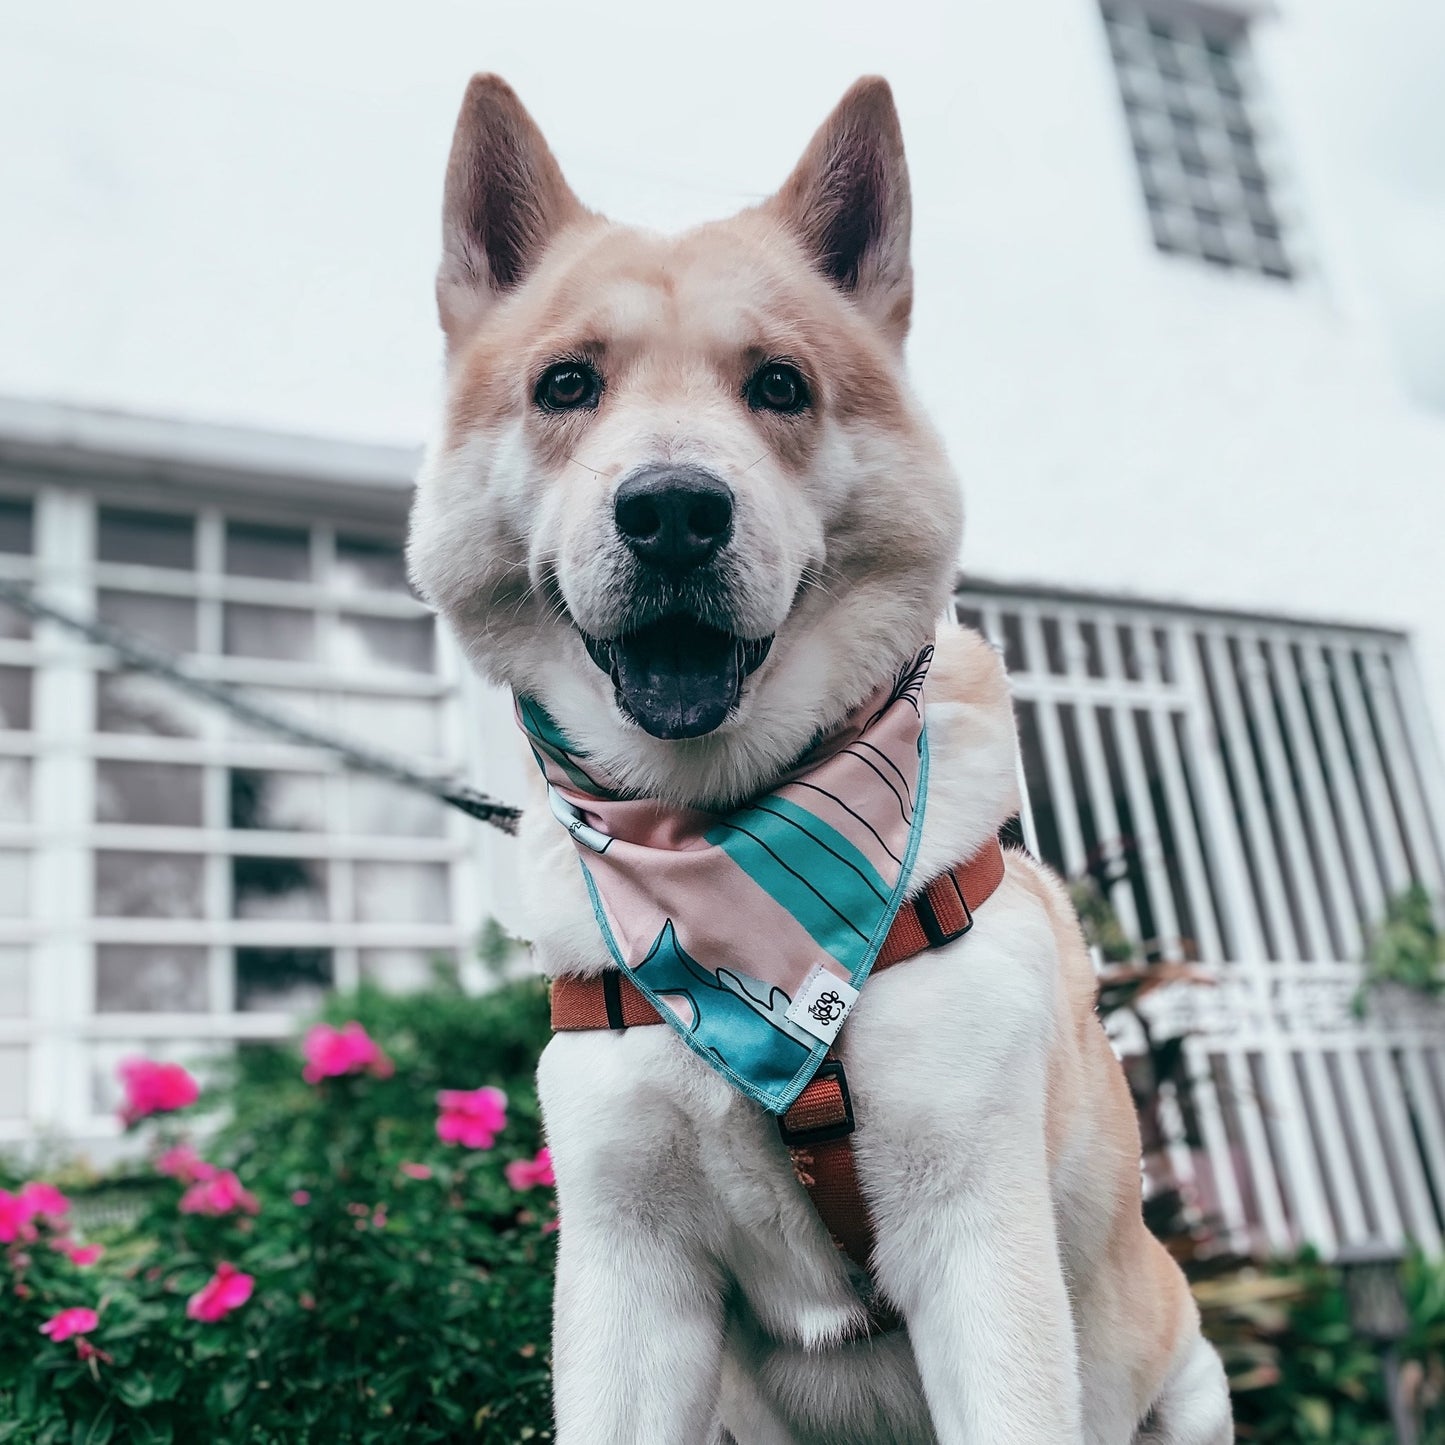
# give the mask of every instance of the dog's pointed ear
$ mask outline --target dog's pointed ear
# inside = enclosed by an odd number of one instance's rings
[[[531,270],[548,244],[565,225],[588,214],[570,189],[541,132],[510,86],[497,75],[474,75],[465,94],[455,130],[446,177],[443,216],[443,253],[436,284],[439,313],[450,350],[455,348],[496,299],[519,284]]]
[[[854,83],[816,134],[799,163],[780,190],[765,205],[800,237],[813,263],[900,347],[907,333],[912,299],[912,271],[910,259],[911,199],[901,128],[889,85],[882,77],[868,76]]]

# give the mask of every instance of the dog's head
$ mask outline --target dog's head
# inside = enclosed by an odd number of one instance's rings
[[[447,176],[438,300],[449,359],[445,421],[420,475],[409,548],[415,584],[451,623],[479,668],[499,682],[540,699],[575,743],[620,781],[653,796],[723,804],[753,793],[894,673],[930,633],[945,604],[960,537],[959,495],[939,443],[907,392],[900,359],[911,307],[910,198],[900,128],[886,82],[865,78],[848,91],[777,195],[743,214],[670,239],[612,224],[578,203],[535,124],[503,81],[486,75],[472,80],[461,110]]]

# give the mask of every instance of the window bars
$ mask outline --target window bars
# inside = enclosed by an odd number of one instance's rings
[[[1258,104],[1246,22],[1239,14],[1182,6],[1163,6],[1131,0],[1103,0],[1102,10],[1155,244],[1162,251],[1193,256],[1223,268],[1237,268],[1287,280],[1295,274],[1275,194],[1277,187],[1257,112]]]
[[[965,590],[958,597],[959,614],[1003,647],[1013,680],[1023,760],[1040,852],[1067,876],[1093,875],[1144,958],[1203,962],[1218,976],[1215,987],[1177,987],[1151,999],[1151,1026],[1184,1034],[1191,1085],[1170,1155],[1183,1184],[1233,1247],[1279,1252],[1309,1242],[1327,1253],[1371,1241],[1439,1249],[1445,1213],[1445,1011],[1424,999],[1376,994],[1357,1018],[1363,951],[1389,900],[1415,881],[1445,899],[1445,783],[1406,640],[1386,632],[1061,599],[1004,590]]]
[[[397,531],[339,517],[300,521],[178,495],[152,510],[72,487],[39,485],[0,500],[0,750],[0,1143],[49,1128],[89,1137],[107,1131],[115,1060],[130,1052],[194,1059],[242,1040],[283,1037],[326,987],[426,983],[436,958],[466,961],[489,903],[490,831],[444,805],[449,768],[481,769],[480,692],[457,652],[406,588]]]

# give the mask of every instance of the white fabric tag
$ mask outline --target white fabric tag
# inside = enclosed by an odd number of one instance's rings
[[[787,1018],[821,1041],[832,1044],[859,995],[858,990],[817,964],[812,969],[786,1012]]]

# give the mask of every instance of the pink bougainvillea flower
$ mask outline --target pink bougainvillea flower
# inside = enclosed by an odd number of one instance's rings
[[[55,1185],[39,1181],[32,1181],[23,1185],[20,1192],[21,1202],[28,1206],[32,1215],[44,1216],[51,1220],[58,1220],[70,1210],[70,1201]]]
[[[310,1192],[304,1189],[296,1189],[290,1196],[292,1203],[302,1208],[311,1202],[311,1196]]]
[[[82,1267],[88,1266],[96,1262],[104,1254],[104,1248],[99,1244],[82,1245],[65,1238],[53,1240],[51,1246],[56,1252],[64,1254],[73,1263]]]
[[[187,1300],[186,1314],[191,1319],[207,1323],[217,1322],[249,1300],[254,1288],[254,1277],[238,1270],[232,1264],[223,1261],[218,1264],[215,1273],[209,1281]]]
[[[555,1186],[555,1181],[550,1150],[544,1146],[532,1160],[516,1160],[507,1164],[504,1171],[506,1179],[513,1189],[523,1191],[542,1186]]]
[[[181,1212],[217,1216],[239,1211],[253,1215],[259,1211],[259,1202],[255,1196],[244,1188],[234,1171],[226,1170],[192,1184],[182,1196],[179,1206]]]
[[[204,1161],[189,1143],[180,1143],[164,1151],[154,1162],[157,1172],[187,1184],[214,1178],[218,1172],[216,1167]]]
[[[75,1336],[90,1333],[98,1327],[99,1315],[92,1309],[84,1307],[70,1307],[59,1312],[40,1326],[40,1332],[46,1335],[53,1341],[58,1343]]]
[[[372,1039],[360,1023],[352,1020],[339,1029],[324,1023],[314,1025],[305,1036],[303,1050],[306,1062],[302,1072],[306,1081],[315,1084],[328,1077],[337,1077],[365,1071],[382,1078],[389,1077],[394,1071],[392,1062]]]
[[[433,1170],[425,1164],[406,1161],[399,1165],[400,1172],[407,1177],[414,1180],[428,1180],[432,1178]]]
[[[507,1096],[498,1088],[485,1086],[471,1091],[443,1090],[437,1096],[440,1112],[436,1127],[438,1136],[443,1142],[460,1144],[472,1149],[488,1149],[493,1146],[497,1134],[505,1127]]]
[[[544,1236],[557,1232],[560,1227],[560,1218],[555,1218],[543,1224],[541,1232]]]
[[[120,1117],[128,1125],[152,1114],[179,1110],[195,1103],[199,1096],[199,1087],[194,1077],[181,1065],[134,1058],[122,1061],[117,1070],[127,1098]]]
[[[25,1241],[33,1240],[37,1234],[32,1222],[35,1212],[33,1205],[25,1196],[24,1191],[15,1194],[0,1187],[0,1243],[9,1244],[18,1240]]]

